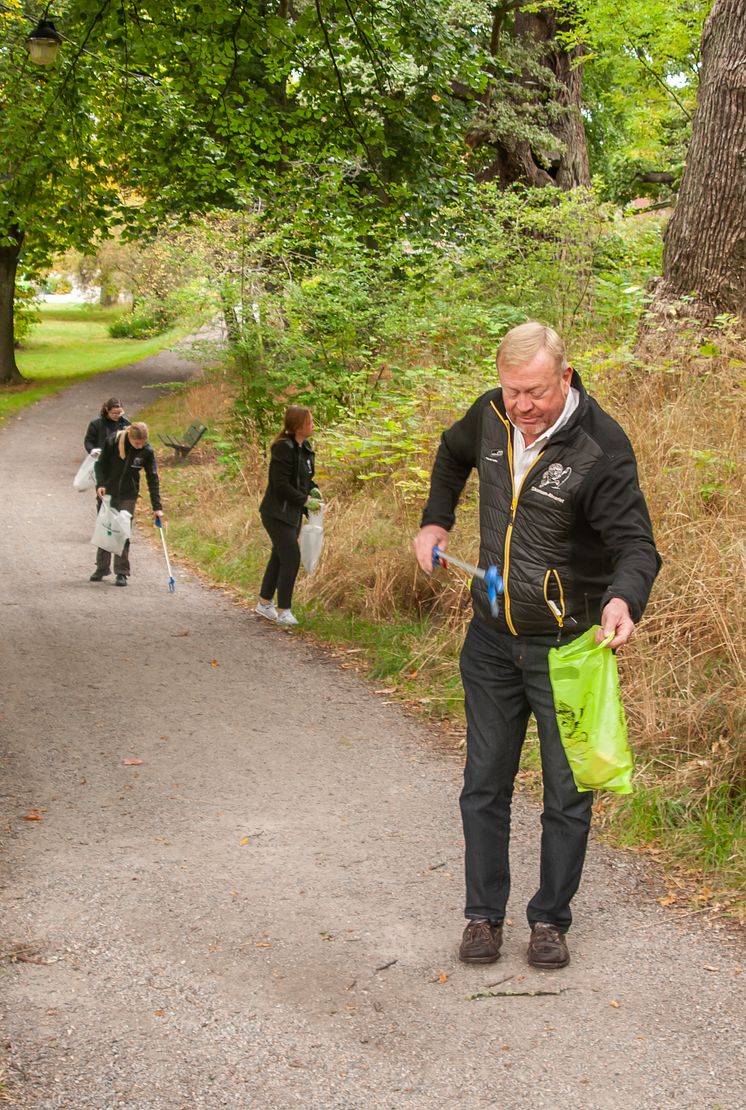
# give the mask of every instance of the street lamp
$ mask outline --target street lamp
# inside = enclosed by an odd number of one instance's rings
[[[62,38],[52,22],[47,20],[41,20],[27,38],[26,47],[34,64],[46,66],[53,64],[56,58]]]

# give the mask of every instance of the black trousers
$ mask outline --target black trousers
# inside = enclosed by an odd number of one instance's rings
[[[472,620],[461,654],[461,674],[464,688],[467,722],[467,756],[460,802],[465,841],[466,917],[484,917],[500,923],[504,918],[510,889],[509,849],[511,804],[515,780],[529,716],[535,714],[539,733],[543,779],[543,807],[539,888],[527,906],[528,923],[547,922],[567,931],[572,921],[570,903],[580,883],[591,819],[593,792],[580,792],[576,788],[558,731],[548,670],[548,650],[557,644],[556,637],[517,637],[495,631],[483,622]]]
[[[291,609],[292,595],[300,564],[300,550],[298,542],[300,526],[291,525],[261,514],[262,525],[268,533],[272,542],[272,552],[264,574],[260,590],[260,597],[266,600],[272,600],[277,590],[277,604],[280,609]]]

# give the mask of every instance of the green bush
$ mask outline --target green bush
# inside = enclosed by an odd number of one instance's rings
[[[175,321],[175,313],[165,305],[144,304],[121,316],[108,327],[109,335],[114,338],[146,339],[160,334],[167,330]]]
[[[39,301],[36,289],[28,280],[18,278],[15,286],[13,315],[14,337],[15,347],[19,346],[28,336],[34,325],[40,321]]]

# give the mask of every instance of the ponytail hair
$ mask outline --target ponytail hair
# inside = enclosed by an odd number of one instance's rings
[[[148,440],[148,426],[143,422],[135,422],[116,433],[116,441],[120,458],[124,459],[126,455],[127,444],[131,442],[130,435],[133,434],[136,439],[144,445]]]
[[[274,446],[281,441],[294,438],[295,434],[305,423],[312,414],[310,409],[306,407],[297,405],[291,405],[285,411],[282,431],[278,434],[272,442],[270,446]]]

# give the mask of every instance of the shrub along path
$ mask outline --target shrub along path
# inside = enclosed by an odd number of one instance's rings
[[[179,570],[172,596],[158,548],[135,541],[131,585],[91,584],[93,497],[71,490],[85,426],[106,395],[121,395],[130,414],[153,396],[140,386],[189,371],[164,356],[87,382],[28,410],[0,431],[4,508],[0,524],[2,647],[2,1015],[4,1080],[23,1106],[57,1108],[401,1108],[460,1107],[736,1110],[744,1105],[744,954],[736,936],[660,907],[634,857],[592,846],[571,936],[572,963],[564,971],[542,975],[526,967],[524,910],[538,871],[538,811],[526,798],[515,800],[514,890],[503,958],[490,968],[461,967],[454,954],[462,925],[461,839],[457,803],[461,765],[438,739],[295,635],[272,627]],[[139,529],[150,528],[150,515],[141,510]]]

